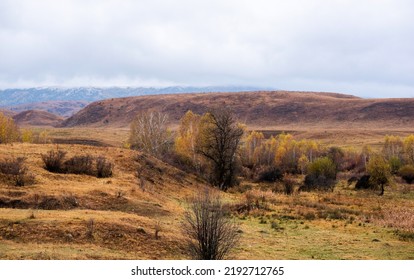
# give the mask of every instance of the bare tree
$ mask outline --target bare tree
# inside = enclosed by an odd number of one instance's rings
[[[210,162],[211,166],[211,183],[220,189],[226,191],[227,189],[235,184],[237,175],[237,154],[242,136],[244,131],[236,121],[235,117],[231,111],[225,108],[213,110],[203,116],[201,120],[201,126],[196,151]]]
[[[211,193],[207,188],[203,193],[200,194],[191,201],[189,208],[186,213],[183,225],[183,230],[188,239],[188,246],[190,253],[194,259],[211,260],[220,260],[225,258],[228,254],[237,244],[239,240],[239,230],[237,224],[230,219],[230,217],[226,216],[223,210],[223,204],[219,196]]]
[[[171,143],[170,134],[169,130],[167,129],[167,125],[168,115],[158,112],[145,112],[137,115],[131,124],[130,136],[130,140],[131,148],[143,150],[145,152],[151,154],[155,156],[159,156],[163,154],[168,148]]]

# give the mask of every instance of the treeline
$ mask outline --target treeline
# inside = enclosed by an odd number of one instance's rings
[[[180,168],[195,172],[203,176],[213,185],[224,191],[237,184],[240,177],[259,182],[264,181],[268,182],[283,181],[287,178],[287,184],[291,188],[291,175],[305,174],[300,190],[312,190],[317,189],[332,190],[336,183],[337,175],[340,171],[349,175],[350,180],[358,181],[364,175],[371,188],[379,188],[383,194],[384,186],[390,182],[391,175],[399,175],[409,183],[414,182],[414,134],[402,139],[395,136],[387,136],[382,150],[376,152],[369,146],[365,146],[359,151],[353,148],[331,147],[326,146],[314,140],[297,140],[290,134],[283,133],[266,138],[262,132],[254,131],[247,131],[246,126],[238,122],[230,110],[224,108],[211,110],[202,115],[189,111],[183,116],[175,133],[167,127],[167,115],[160,113],[151,112],[138,115],[131,125],[130,144],[132,148],[140,149],[152,154]]]
[[[45,131],[41,131],[37,133],[34,132],[30,129],[21,129],[17,126],[12,118],[6,116],[0,112],[0,144],[6,144],[15,142],[38,143],[48,143],[50,139],[48,133]]]

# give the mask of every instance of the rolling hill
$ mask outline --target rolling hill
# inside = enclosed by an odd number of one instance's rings
[[[20,126],[50,126],[54,127],[59,125],[63,120],[63,118],[59,116],[52,114],[48,112],[36,110],[27,110],[29,111],[24,111],[13,116],[13,118],[16,124]]]
[[[8,109],[16,114],[24,111],[33,110],[47,111],[47,112],[64,117],[69,117],[73,115],[84,107],[89,104],[89,102],[83,101],[45,101],[43,102],[27,103],[14,106],[6,108]]]
[[[131,97],[98,101],[91,104],[63,122],[63,126],[68,127],[82,126],[93,127],[105,126],[120,127],[127,127],[137,113],[148,110],[160,111],[168,114],[171,125],[176,125],[185,112],[189,110],[200,114],[205,112],[212,107],[227,107],[233,110],[241,121],[254,128],[288,128],[297,129],[302,127],[335,128],[388,128],[392,129],[409,128],[414,118],[414,99],[363,99],[355,96],[333,93],[303,92],[275,91],[258,91],[254,92],[222,93],[159,95]]]

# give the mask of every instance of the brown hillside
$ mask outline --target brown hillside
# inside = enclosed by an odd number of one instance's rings
[[[191,110],[197,113],[203,113],[210,107],[227,106],[234,110],[241,121],[246,123],[250,127],[270,128],[281,127],[288,127],[296,129],[304,126],[308,127],[331,128],[405,128],[409,127],[414,117],[414,99],[362,99],[354,96],[332,93],[273,91],[222,93],[196,94],[156,95],[113,99],[95,102],[91,104],[70,118],[63,122],[63,126],[69,127],[80,126],[101,126],[126,127],[137,113],[146,110],[154,110],[169,113],[171,124],[176,124],[186,111]]]
[[[24,111],[20,113],[13,116],[14,121],[19,125],[24,126],[52,126],[54,127],[60,125],[60,123],[65,119],[61,118],[63,117],[57,116],[48,112],[36,110],[30,110],[28,111]]]

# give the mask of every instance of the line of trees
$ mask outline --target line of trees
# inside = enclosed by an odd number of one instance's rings
[[[20,129],[14,122],[13,118],[6,116],[0,112],[0,144],[7,144],[15,142],[40,143],[47,143],[50,141],[49,136],[46,130],[35,133],[30,129]]]
[[[374,153],[371,147],[365,145],[360,152],[352,148],[328,147],[314,140],[296,140],[293,135],[284,133],[266,138],[262,132],[256,131],[248,132],[243,124],[238,123],[234,114],[226,108],[211,110],[202,115],[188,111],[182,118],[175,135],[167,127],[168,119],[166,115],[161,113],[146,113],[138,115],[132,124],[130,141],[132,147],[140,149],[204,176],[211,184],[224,191],[237,184],[239,175],[258,181],[271,181],[282,180],[285,174],[305,174],[304,186],[299,189],[304,190],[322,189],[331,191],[336,183],[337,172],[349,172],[360,177],[365,174],[370,177],[370,184],[379,187],[384,193],[384,186],[390,182],[390,174],[400,175],[408,182],[414,181],[414,174],[410,171],[414,170],[414,134],[402,139],[395,136],[386,136],[382,152]]]

